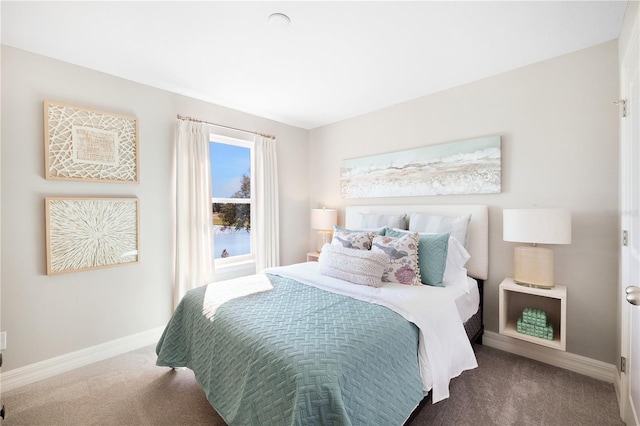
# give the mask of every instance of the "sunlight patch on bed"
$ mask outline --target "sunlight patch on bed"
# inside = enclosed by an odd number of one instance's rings
[[[212,283],[207,286],[203,304],[203,313],[207,319],[214,320],[215,313],[220,306],[228,301],[253,294],[269,291],[273,289],[271,282],[265,274],[257,274],[257,275]]]

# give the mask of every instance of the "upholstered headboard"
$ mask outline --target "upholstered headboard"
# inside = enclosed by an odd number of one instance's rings
[[[419,212],[447,216],[461,216],[467,214],[471,214],[469,230],[466,248],[471,257],[466,266],[469,276],[484,280],[488,279],[488,207],[484,205],[370,205],[366,206],[346,206],[345,227],[350,228],[357,228],[361,226],[361,213],[398,214],[410,214]]]

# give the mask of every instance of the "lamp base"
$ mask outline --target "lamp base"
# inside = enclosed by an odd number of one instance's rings
[[[333,232],[331,231],[318,231],[317,236],[317,245],[316,249],[318,253],[320,253],[324,244],[326,243],[330,243],[332,239],[332,236]]]
[[[555,287],[554,278],[554,266],[553,251],[549,249],[539,247],[519,246],[515,248],[514,259],[514,281],[518,284],[537,288],[548,289]]]

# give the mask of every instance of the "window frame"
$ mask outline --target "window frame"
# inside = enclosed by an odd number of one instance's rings
[[[250,251],[248,254],[233,256],[226,258],[216,258],[213,252],[213,260],[215,268],[251,263],[255,263],[255,233],[253,229],[255,225],[255,147],[253,141],[236,138],[214,133],[210,133],[209,138],[209,142],[219,143],[236,146],[249,149],[250,155],[250,178],[251,182],[250,189],[250,199],[224,198],[211,197],[211,206],[213,209],[213,204],[250,204],[250,215],[252,222],[250,242]],[[213,231],[213,222],[212,225],[212,243],[215,249]],[[213,189],[213,180],[211,183]]]

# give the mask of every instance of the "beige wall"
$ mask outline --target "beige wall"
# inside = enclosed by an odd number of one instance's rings
[[[604,44],[347,120],[312,130],[310,134],[310,207],[338,207],[343,218],[345,204],[480,203],[490,205],[490,275],[485,288],[485,323],[488,330],[498,332],[498,287],[503,277],[512,275],[513,249],[515,244],[502,241],[502,208],[567,207],[573,212],[573,244],[565,246],[554,246],[556,261],[556,281],[568,286],[567,351],[617,365],[616,304],[618,265],[618,238],[616,210],[618,206],[618,109],[611,103],[618,97],[618,64],[617,43],[613,41]],[[345,200],[340,197],[339,167],[340,160],[495,134],[502,136],[502,193],[493,195],[473,195]]]
[[[633,25],[637,22],[636,20],[640,12],[640,2],[636,1],[628,1],[619,38],[618,49],[621,60],[624,52],[626,52],[633,40],[632,36],[633,30]]]
[[[298,236],[307,234],[309,228],[308,169],[308,131],[192,99],[19,50],[2,46],[2,162],[1,169],[2,269],[2,298],[1,315],[2,331],[7,331],[8,345],[4,355],[3,372],[126,336],[164,326],[171,313],[171,250],[170,191],[171,152],[177,113],[198,117],[236,127],[277,135],[281,225],[281,262],[285,264],[304,260],[308,242]],[[44,98],[138,117],[140,121],[140,184],[85,183],[44,180],[43,107]],[[140,199],[141,263],[93,271],[51,276],[45,276],[44,196],[134,196]]]
[[[480,203],[490,205],[490,276],[486,286],[486,329],[498,330],[498,286],[503,277],[512,274],[513,244],[502,242],[502,208],[568,206],[573,212],[573,245],[555,247],[557,281],[568,286],[567,351],[616,364],[617,216],[608,213],[618,208],[618,111],[611,103],[618,95],[618,59],[616,42],[612,42],[310,131],[310,132],[4,46],[2,50],[2,144],[1,163],[2,291],[1,322],[9,343],[4,355],[3,372],[8,370],[165,325],[171,310],[170,176],[171,148],[176,113],[195,116],[237,127],[258,130],[278,136],[281,221],[281,263],[286,264],[304,260],[304,253],[316,244],[309,229],[309,208],[324,206],[341,208],[341,221],[346,204],[397,203]],[[339,173],[340,160],[493,134],[502,135],[503,193],[491,195],[344,200],[340,198]],[[44,177],[42,100],[46,98],[139,117],[141,184],[133,185],[45,181]],[[135,196],[141,200],[141,264],[49,277],[45,275],[44,197],[49,195],[102,196]]]

